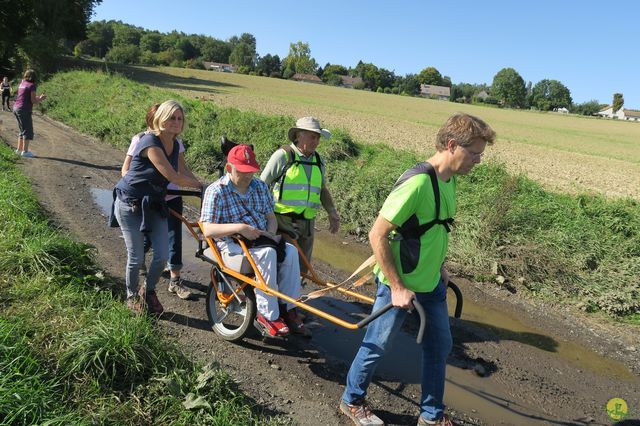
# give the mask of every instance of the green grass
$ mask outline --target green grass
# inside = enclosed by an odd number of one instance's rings
[[[527,177],[510,175],[502,164],[490,163],[476,168],[470,176],[460,179],[458,216],[452,237],[449,260],[458,271],[481,281],[494,281],[497,275],[505,276],[507,286],[547,299],[576,305],[589,312],[603,312],[612,317],[637,323],[637,315],[640,311],[639,255],[640,251],[640,205],[631,199],[610,200],[594,195],[566,195],[549,192]],[[242,142],[255,144],[258,161],[264,164],[272,152],[284,142],[283,138],[294,117],[261,114],[220,107],[207,100],[183,98],[167,90],[140,85],[120,76],[89,72],[71,72],[56,75],[42,86],[52,100],[45,103],[46,113],[82,131],[101,138],[124,149],[133,133],[142,128],[145,109],[149,104],[173,97],[184,103],[189,126],[184,135],[187,150],[187,160],[193,169],[210,180],[217,177],[215,166],[221,159],[218,140],[222,134]],[[358,141],[345,129],[333,129],[334,136],[318,148],[327,162],[327,177],[346,231],[365,236],[397,176],[422,158],[402,147],[391,147],[386,144],[365,144]],[[114,122],[134,124],[107,126],[95,117],[108,117]],[[507,116],[521,113],[516,111],[501,111]],[[83,108],[90,97],[93,109]],[[426,100],[414,99],[410,102],[421,102]]]
[[[53,229],[40,208],[28,182],[15,168],[13,152],[2,143],[0,147],[0,247],[0,423],[14,425],[49,424],[115,424],[130,425],[151,424],[216,425],[239,424],[285,424],[287,419],[266,417],[244,396],[226,373],[212,365],[198,365],[180,351],[174,342],[165,338],[150,318],[133,316],[114,294],[112,282],[97,269],[89,246],[71,241]]]

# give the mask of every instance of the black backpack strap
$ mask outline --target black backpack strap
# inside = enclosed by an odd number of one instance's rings
[[[453,218],[440,219],[440,210],[441,204],[439,186],[436,172],[432,165],[428,162],[419,163],[411,169],[407,170],[397,181],[392,190],[393,191],[413,176],[424,173],[429,174],[434,194],[435,208],[435,219],[427,223],[420,225],[418,223],[417,217],[414,215],[407,220],[404,224],[396,229],[403,239],[419,238],[436,224],[444,226],[447,232],[452,231],[450,227],[454,222]]]
[[[295,155],[293,149],[290,145],[284,145],[280,148],[284,151],[287,158],[287,164],[280,175],[273,181],[275,182],[279,182],[280,190],[278,198],[279,199],[275,201],[280,201],[283,193],[282,189],[286,175],[288,170],[295,160]]]

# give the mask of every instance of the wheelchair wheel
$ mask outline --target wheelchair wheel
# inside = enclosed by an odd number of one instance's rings
[[[206,309],[210,325],[215,333],[224,340],[233,341],[239,340],[243,338],[252,324],[256,313],[256,308],[255,295],[252,287],[248,285],[242,290],[238,292],[237,297],[232,297],[225,307],[219,302],[216,289],[221,288],[223,293],[229,296],[240,287],[239,282],[233,278],[216,272],[216,278],[218,282],[211,282],[208,289],[206,299]]]

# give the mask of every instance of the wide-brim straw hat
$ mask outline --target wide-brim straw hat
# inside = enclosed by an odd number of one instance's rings
[[[320,134],[323,138],[327,139],[331,137],[331,133],[327,129],[321,128],[319,120],[313,117],[309,116],[310,117],[303,117],[297,120],[295,127],[290,128],[288,132],[288,137],[290,141],[295,142],[296,132],[299,130],[303,130],[312,132]]]

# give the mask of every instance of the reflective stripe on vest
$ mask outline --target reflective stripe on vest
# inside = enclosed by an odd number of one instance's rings
[[[302,215],[307,219],[311,219],[315,218],[317,211],[321,206],[320,196],[322,183],[322,173],[319,160],[319,156],[315,156],[313,161],[303,161],[295,151],[293,151],[293,159],[281,179],[278,179],[274,185],[273,192],[275,202],[275,212],[281,214],[293,213]],[[304,164],[311,165],[311,176],[309,180],[304,168]]]

